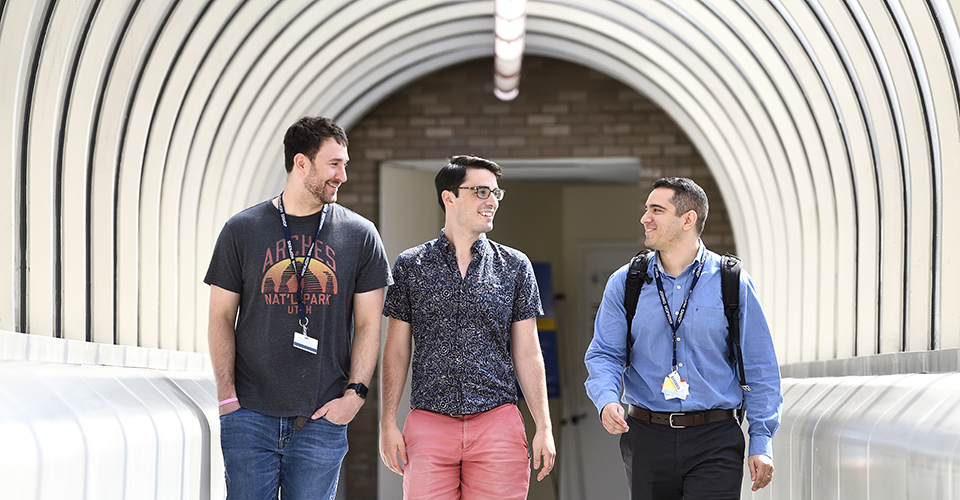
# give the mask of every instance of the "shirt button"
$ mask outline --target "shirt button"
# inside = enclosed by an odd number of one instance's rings
[[[676,285],[678,286],[676,287],[678,290],[682,288],[680,285]]]
[[[676,341],[679,342],[681,341],[681,338],[680,337],[676,337]]]

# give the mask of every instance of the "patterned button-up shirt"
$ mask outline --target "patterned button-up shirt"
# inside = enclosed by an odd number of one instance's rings
[[[473,256],[465,278],[461,278],[454,248],[441,232],[439,238],[403,252],[397,259],[393,270],[394,284],[388,289],[383,315],[411,324],[414,343],[411,404],[413,408],[448,414],[474,414],[517,401],[515,370],[509,350],[510,331],[512,323],[543,315],[532,264],[523,253],[490,240],[482,234],[470,249]]]

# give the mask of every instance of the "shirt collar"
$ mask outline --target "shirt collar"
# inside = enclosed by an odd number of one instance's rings
[[[697,242],[698,246],[698,251],[694,261],[689,265],[687,267],[683,272],[686,272],[686,269],[695,268],[705,257],[706,248],[702,241],[699,237]],[[659,256],[659,251],[656,251],[656,261],[655,265],[656,265],[662,274],[667,274],[661,263]]]
[[[474,254],[484,255],[488,246],[487,243],[487,238],[485,233],[481,233],[477,241],[471,246],[471,253]],[[440,234],[437,240],[439,249],[444,253],[455,253],[455,249],[453,245],[445,236],[444,229],[441,229]]]

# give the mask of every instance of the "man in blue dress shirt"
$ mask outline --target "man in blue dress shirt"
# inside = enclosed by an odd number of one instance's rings
[[[620,435],[620,446],[632,500],[739,499],[743,476],[744,437],[739,423],[744,412],[749,425],[749,449],[748,466],[754,492],[769,484],[773,474],[772,439],[779,425],[782,400],[779,369],[769,328],[750,276],[742,270],[739,284],[741,340],[748,391],[740,388],[736,362],[732,360],[728,329],[721,296],[720,256],[705,248],[700,237],[708,212],[708,200],[702,189],[689,178],[662,178],[655,182],[641,219],[645,232],[645,246],[655,251],[646,273],[654,279],[642,286],[631,334],[631,365],[624,370],[627,328],[623,299],[628,265],[619,269],[609,277],[595,323],[595,334],[584,358],[589,374],[584,386],[599,411],[605,430]],[[627,410],[620,403],[621,389]]]

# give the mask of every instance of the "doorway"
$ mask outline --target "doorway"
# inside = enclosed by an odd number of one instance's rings
[[[592,336],[592,319],[608,276],[639,250],[639,208],[643,200],[639,192],[639,162],[638,158],[569,159],[517,161],[494,159],[505,171],[498,185],[507,191],[489,237],[495,241],[521,250],[534,262],[550,262],[558,306],[557,321],[558,352],[562,383],[560,397],[549,401],[559,459],[553,473],[541,483],[532,480],[529,498],[534,500],[585,499],[584,490],[593,498],[616,498],[625,496],[626,485],[616,439],[604,431],[582,386],[586,375],[582,356]],[[432,180],[445,159],[423,161],[382,162],[380,169],[380,231],[391,263],[401,251],[437,237],[444,221]],[[379,498],[386,500],[402,498],[402,478],[379,465]],[[409,385],[401,402],[401,424],[409,404]]]

